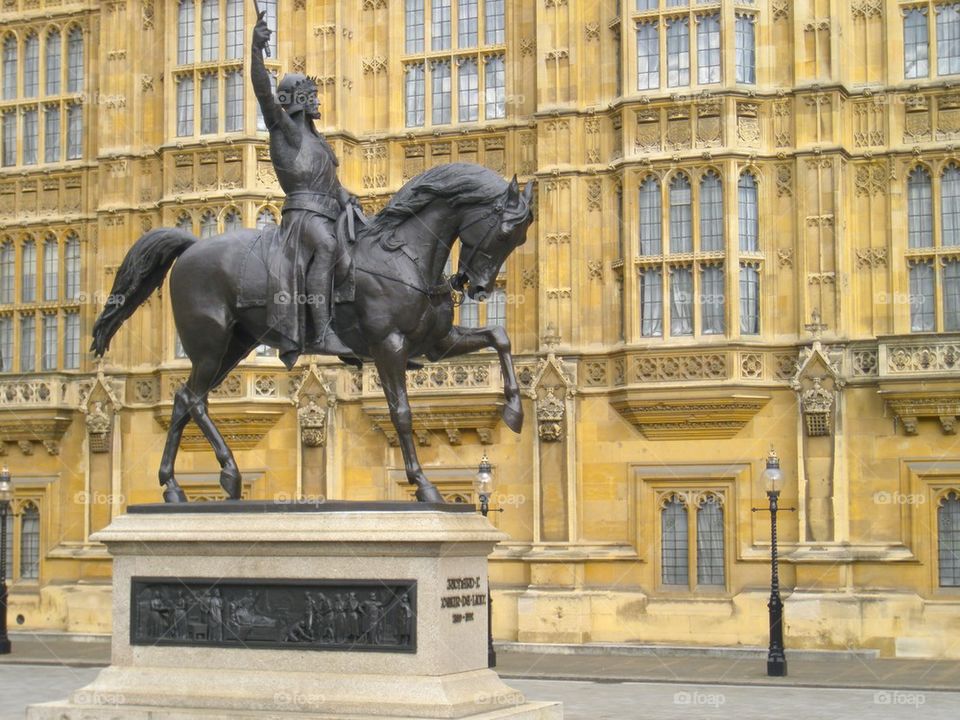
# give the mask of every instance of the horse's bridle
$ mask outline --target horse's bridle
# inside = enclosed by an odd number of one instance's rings
[[[474,245],[465,259],[461,258],[459,265],[469,270],[471,262],[480,251],[485,248],[493,236],[497,228],[502,222],[505,210],[504,202],[500,201],[478,219],[461,228],[458,234],[462,242],[463,231],[491,217],[495,217],[495,222],[491,224],[481,241]],[[467,280],[467,273],[458,271],[451,279],[451,286],[455,289],[462,292]],[[487,253],[483,254],[489,257]]]

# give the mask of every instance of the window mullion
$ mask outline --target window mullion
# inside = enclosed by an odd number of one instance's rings
[[[699,509],[696,502],[691,502],[690,498],[693,494],[691,491],[688,495],[687,506],[688,510],[687,514],[688,532],[687,536],[688,540],[688,585],[691,592],[697,589],[697,574],[698,570],[697,563],[697,516]]]

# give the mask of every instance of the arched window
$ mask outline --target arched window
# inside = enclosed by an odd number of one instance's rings
[[[49,237],[44,243],[44,254],[43,261],[44,265],[43,296],[44,301],[56,301],[59,296],[59,247],[56,237]]]
[[[954,165],[949,165],[944,172],[941,181],[941,208],[942,230],[942,245],[947,246],[955,246],[960,245],[960,168]]]
[[[951,492],[942,499],[937,510],[938,525],[937,530],[938,537],[939,583],[940,587],[960,587],[960,496],[955,492]]]
[[[178,217],[175,225],[179,229],[193,234],[193,222],[191,218],[188,214],[184,213]]]
[[[722,185],[719,177],[714,171],[709,171],[703,177],[700,184],[700,216],[701,250],[705,252],[722,252],[724,248],[724,233]]]
[[[0,372],[13,372],[13,318],[9,315],[0,316]]]
[[[201,60],[205,62],[217,60],[219,56],[219,27],[220,23],[219,12],[219,0],[202,0],[201,9]]]
[[[0,246],[0,303],[5,304],[12,304],[14,300],[14,292],[15,280],[14,276],[15,268],[15,260],[14,247],[12,241],[8,240],[4,240]]]
[[[180,0],[178,14],[178,47],[177,62],[181,65],[194,63],[195,31],[195,9],[194,0]]]
[[[670,253],[685,253],[692,252],[692,194],[690,182],[685,174],[678,174],[672,180],[670,186]]]
[[[917,167],[908,175],[908,244],[910,248],[921,248],[933,246],[932,184],[930,174],[922,167]]]
[[[639,220],[640,242],[640,255],[645,256],[659,255],[662,253],[661,202],[660,186],[656,178],[650,176],[641,184],[639,200],[640,216]]]
[[[723,509],[719,500],[715,495],[708,495],[702,501],[697,511],[697,585],[724,585],[724,542]]]
[[[265,208],[258,213],[256,226],[259,230],[265,228],[268,226],[277,224],[275,216],[271,210]]]
[[[3,99],[15,99],[17,96],[17,71],[18,53],[17,40],[15,36],[11,34],[4,39],[2,56],[3,70]]]
[[[22,115],[22,163],[26,165],[32,165],[38,162],[39,131],[38,122],[38,111],[35,105],[34,107],[23,108]]]
[[[739,281],[740,287],[740,333],[747,335],[755,335],[760,333],[760,322],[759,267],[753,264],[741,264]]]
[[[240,213],[234,209],[229,209],[224,215],[223,223],[224,225],[224,232],[229,232],[241,229],[242,227],[242,221]]]
[[[738,188],[739,245],[741,251],[748,252],[759,252],[759,224],[758,201],[758,190],[755,176],[749,172],[743,172],[740,177]]]
[[[65,244],[64,269],[65,271],[65,293],[67,301],[72,301],[78,299],[80,292],[80,244],[79,239],[76,234],[70,233],[67,237]]]
[[[67,79],[67,90],[71,93],[78,93],[83,91],[84,73],[84,50],[83,31],[80,27],[75,27],[69,31],[68,40]]]
[[[661,579],[663,585],[677,585],[688,586],[689,578],[688,546],[689,548],[687,509],[679,497],[673,495],[661,508]]]
[[[21,302],[26,303],[31,303],[36,301],[36,286],[37,264],[36,243],[31,239],[24,242],[21,249]]]
[[[61,91],[62,53],[62,43],[60,31],[55,29],[48,34],[46,42],[45,65],[45,87],[47,95],[58,95]]]
[[[20,548],[20,579],[37,580],[39,576],[40,554],[40,517],[38,508],[33,503],[29,503],[23,509],[21,515]]]
[[[218,227],[217,224],[216,215],[211,211],[207,211],[202,214],[200,224],[200,238],[208,238],[217,234]]]
[[[27,37],[24,46],[23,83],[23,96],[29,98],[36,97],[39,93],[39,73],[40,43],[38,35],[34,33]]]

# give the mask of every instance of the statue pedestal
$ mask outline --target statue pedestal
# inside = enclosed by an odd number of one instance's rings
[[[113,626],[112,665],[67,700],[30,706],[28,720],[89,720],[228,719],[253,717],[335,719],[382,718],[429,719],[440,718],[561,720],[560,703],[529,703],[487,667],[487,556],[504,536],[472,508],[401,503],[280,504],[248,502],[134,506],[97,535],[113,556]]]

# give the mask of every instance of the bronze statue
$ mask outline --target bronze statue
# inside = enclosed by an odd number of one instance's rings
[[[460,163],[433,167],[407,183],[378,215],[349,232],[336,233],[336,248],[328,252],[336,192],[339,227],[352,226],[357,206],[335,177],[335,159],[322,137],[314,131],[315,93],[301,80],[280,85],[297,91],[290,107],[302,105],[290,115],[281,103],[257,95],[266,111],[272,112],[271,151],[275,166],[289,161],[305,175],[278,165],[277,174],[291,191],[280,229],[236,230],[201,241],[181,229],[159,228],[144,234],[130,249],[119,268],[107,304],[94,325],[92,351],[102,357],[120,326],[162,283],[171,266],[170,293],[177,330],[192,367],[187,383],[175,393],[170,426],[158,474],[165,502],[187,501],[174,476],[174,464],[184,427],[192,417],[210,443],[221,466],[220,482],[230,499],[240,498],[241,476],[233,455],[207,411],[207,396],[259,343],[277,347],[289,368],[301,352],[315,352],[318,346],[304,342],[300,292],[287,304],[270,302],[272,288],[281,287],[279,253],[290,259],[296,289],[305,253],[312,253],[314,269],[307,265],[303,297],[319,302],[310,312],[319,344],[348,363],[375,362],[403,454],[408,481],[417,486],[417,500],[442,503],[442,496],[424,474],[416,454],[405,372],[411,359],[425,357],[433,361],[492,347],[498,352],[504,381],[505,403],[501,413],[507,426],[519,433],[522,423],[522,407],[507,334],[501,326],[469,328],[453,326],[453,290],[464,291],[472,298],[483,298],[494,290],[496,278],[506,257],[525,240],[532,217],[533,181],[523,189],[482,166]],[[451,279],[443,274],[452,246],[459,238],[461,244],[458,271]],[[338,276],[338,300],[326,321],[319,305],[329,301],[332,276]],[[263,43],[260,21],[254,35],[254,57]],[[307,179],[321,186],[305,190]],[[326,264],[336,258],[336,273]],[[294,154],[298,134],[301,149]]]

